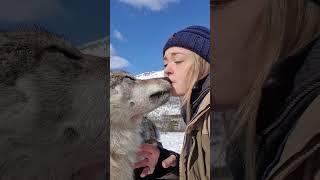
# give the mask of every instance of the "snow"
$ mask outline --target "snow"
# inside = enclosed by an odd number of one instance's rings
[[[180,151],[182,147],[183,143],[184,136],[184,132],[160,132],[160,141],[165,149],[171,150],[180,154]]]
[[[158,71],[155,71],[147,72],[140,74],[136,75],[135,77],[138,79],[147,79],[156,78],[160,78],[164,77],[164,71],[162,70]]]
[[[151,118],[149,119],[159,120],[163,114],[168,115],[174,115],[181,114],[181,107],[180,103],[179,98],[175,97],[170,97],[170,100],[166,103],[159,107],[147,114],[147,117]]]

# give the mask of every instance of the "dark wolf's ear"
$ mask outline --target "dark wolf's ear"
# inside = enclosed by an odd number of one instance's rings
[[[73,47],[67,42],[57,37],[46,32],[34,31],[30,30],[6,32],[0,32],[0,52],[1,56],[0,61],[0,83],[7,84],[5,85],[13,86],[18,77],[20,77],[26,73],[30,73],[40,66],[43,60],[51,60],[52,67],[56,68],[58,70],[67,72],[69,69],[64,65],[60,62],[64,62],[68,63],[72,60],[76,60],[80,59],[82,55],[80,51]],[[79,63],[73,63],[74,67],[80,69]],[[50,62],[46,62],[47,65]]]

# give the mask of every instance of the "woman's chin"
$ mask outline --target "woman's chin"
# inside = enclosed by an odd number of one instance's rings
[[[185,94],[183,93],[182,93],[173,89],[170,90],[170,95],[173,96],[182,96]]]

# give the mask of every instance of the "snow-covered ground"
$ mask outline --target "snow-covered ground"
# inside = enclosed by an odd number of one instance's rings
[[[180,151],[182,147],[184,135],[184,132],[160,132],[160,141],[165,149],[171,150],[175,152],[180,153]]]

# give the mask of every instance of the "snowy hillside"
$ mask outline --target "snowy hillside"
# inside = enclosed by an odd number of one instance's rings
[[[160,118],[162,114],[171,115],[175,115],[180,114],[180,103],[179,98],[175,97],[170,97],[170,100],[165,104],[159,107],[148,114],[147,117],[148,117],[155,120],[160,120]]]
[[[171,115],[175,115],[180,114],[180,101],[178,97],[170,97],[170,100],[165,104],[156,109],[148,114],[147,117],[151,118],[153,120],[160,120],[160,118],[162,114]],[[164,72],[162,71],[153,71],[151,72],[146,72],[135,76],[136,78],[141,79],[147,79],[164,77]]]
[[[155,71],[147,72],[134,76],[139,79],[144,79],[159,78],[164,77],[164,72],[163,70],[161,71]]]

